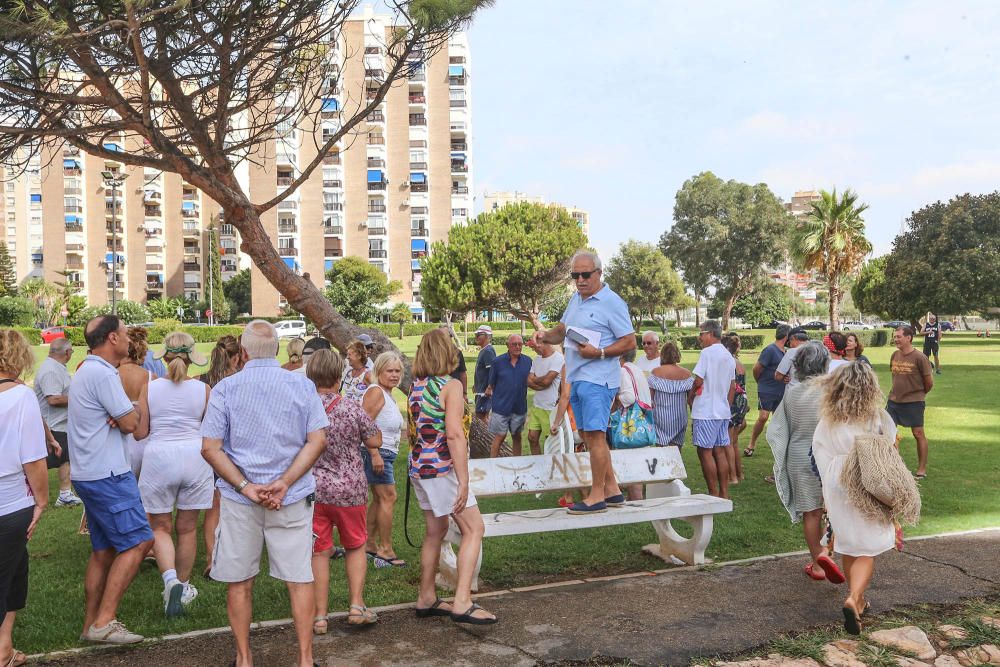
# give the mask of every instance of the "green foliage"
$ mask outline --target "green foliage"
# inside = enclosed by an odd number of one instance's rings
[[[761,349],[764,344],[765,335],[755,334],[745,334],[738,332],[740,336],[742,350],[754,350]],[[701,348],[698,335],[682,335],[676,338],[683,350],[700,350]]]
[[[764,328],[774,320],[788,321],[792,314],[792,295],[788,287],[779,285],[768,279],[763,279],[756,282],[751,293],[736,300],[731,311],[731,316],[738,318],[756,328]],[[707,313],[710,318],[716,318],[721,317],[724,309],[724,304],[721,299],[717,298],[712,301]]]
[[[21,333],[30,345],[38,345],[42,344],[41,331],[34,327],[29,327],[13,326],[12,329]]]
[[[337,311],[346,318],[356,323],[375,320],[379,314],[379,306],[400,290],[401,284],[397,281],[389,281],[384,273],[364,259],[356,256],[348,256],[336,262],[326,275],[329,284],[326,290],[326,297]]]
[[[553,292],[543,305],[541,313],[548,322],[558,322],[564,313],[573,294],[573,290],[567,286],[564,290],[554,290]],[[499,325],[504,325],[509,323],[492,323],[492,328],[497,329]]]
[[[128,300],[117,301],[116,308],[116,315],[127,325],[143,323],[152,320],[150,312],[144,304]],[[91,319],[100,315],[111,314],[112,309],[110,304],[95,306],[90,306],[82,310],[72,324],[79,326],[83,326]]]
[[[238,337],[243,333],[243,327],[230,325],[212,326],[188,326],[180,325],[176,321],[172,322],[165,320],[155,322],[153,326],[148,328],[147,342],[152,345],[161,345],[165,336],[174,331],[182,331],[189,334],[199,343],[213,343],[226,334]],[[84,335],[84,327],[67,327],[65,330],[67,338],[75,345],[86,345]]]
[[[884,318],[891,318],[890,314],[884,309],[885,304],[881,300],[881,292],[885,279],[885,267],[888,259],[887,255],[869,260],[863,265],[851,289],[851,293],[855,306],[862,312],[868,314],[874,314]]]
[[[398,335],[401,340],[405,334],[405,325],[413,321],[413,314],[407,304],[403,303],[397,303],[387,312],[390,321],[398,323],[399,327]]]
[[[875,301],[888,316],[916,321],[928,311],[947,313],[963,313],[978,312],[1000,307],[1000,191],[985,195],[961,195],[946,203],[938,202],[929,205],[910,215],[906,232],[896,237],[892,251],[885,263],[883,283],[872,290]]]
[[[210,279],[205,281],[204,292],[204,301],[210,305],[216,323],[229,322],[232,314],[225,294],[221,271],[221,265],[220,248],[214,220],[210,225],[207,236]]]
[[[633,322],[638,322],[645,316],[655,318],[671,310],[684,295],[684,286],[679,275],[674,270],[669,259],[652,244],[629,240],[619,246],[618,252],[607,264],[604,274],[607,283],[628,305]]]
[[[177,297],[161,297],[147,301],[146,306],[153,320],[168,319],[168,320],[177,318],[177,308],[183,308],[186,312],[188,308],[188,304],[183,298]]]
[[[19,295],[30,300],[34,307],[34,321],[44,327],[53,326],[58,320],[64,299],[61,286],[37,277],[24,281],[19,289]]]
[[[448,26],[458,21],[463,21],[469,18],[479,9],[485,8],[493,4],[492,0],[411,0],[408,4],[408,13],[412,20],[420,29],[432,32],[446,30]]]
[[[234,304],[235,308],[230,310],[234,314],[250,313],[252,308],[251,299],[251,283],[250,269],[246,268],[239,271],[228,280],[223,283],[223,292],[225,297]]]
[[[35,323],[35,305],[28,299],[23,297],[13,296],[0,296],[0,326],[9,327],[32,327]]]
[[[16,296],[17,292],[16,273],[13,261],[10,255],[6,242],[0,241],[0,296]]]
[[[710,172],[704,172],[686,181],[676,196],[673,227],[661,235],[659,248],[683,274],[684,281],[698,297],[706,295],[711,286],[728,306],[751,291],[755,280],[763,276],[764,267],[783,256],[788,215],[780,199],[773,194],[765,184],[750,185],[732,180],[723,181]],[[728,326],[729,313],[723,311],[723,326]]]
[[[576,221],[562,208],[523,202],[481,214],[471,224],[451,227],[447,241],[433,244],[430,256],[422,260],[421,298],[430,309],[460,314],[470,311],[496,310],[507,312],[539,328],[542,307],[554,292],[567,284],[570,258],[578,250],[586,246],[586,238]]]

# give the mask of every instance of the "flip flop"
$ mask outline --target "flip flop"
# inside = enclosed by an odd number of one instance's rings
[[[391,558],[382,558],[389,566],[402,568],[407,566],[407,562],[399,557],[393,557]]]
[[[16,649],[12,649],[12,653],[9,661],[4,664],[4,667],[21,667],[27,663],[27,655]]]
[[[453,613],[451,610],[444,609],[440,606],[446,602],[438,597],[430,607],[425,608],[415,607],[415,614],[417,618],[424,618],[442,616],[450,617]]]
[[[844,628],[846,632],[852,635],[860,635],[862,630],[860,618],[854,609],[846,605],[841,609],[844,617]]]
[[[451,620],[456,623],[462,623],[474,625],[491,625],[498,622],[497,618],[481,618],[471,615],[477,610],[483,609],[478,604],[474,603],[462,614],[450,613]]]
[[[747,448],[743,450],[743,456],[747,458],[753,457],[755,450],[750,448]]]
[[[814,571],[812,561],[805,566],[804,572],[808,576],[814,580],[818,581],[822,581],[826,579],[825,574],[817,575]]]
[[[921,481],[926,479],[928,474],[924,473],[914,473],[914,477],[917,481]]]
[[[824,555],[819,557],[816,562],[824,572],[827,580],[834,584],[841,584],[845,582],[846,578],[834,560],[829,557]]]

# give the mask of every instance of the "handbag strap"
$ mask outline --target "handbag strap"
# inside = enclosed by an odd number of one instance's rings
[[[624,367],[627,372],[631,380],[635,397],[635,402],[638,406],[644,410],[650,409],[649,405],[644,403],[639,397],[638,393],[637,384],[633,372],[627,365]]]

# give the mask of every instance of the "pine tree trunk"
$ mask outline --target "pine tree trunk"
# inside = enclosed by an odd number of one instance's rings
[[[839,307],[840,299],[839,280],[835,279],[829,281],[829,311],[830,331],[835,331],[839,329]]]

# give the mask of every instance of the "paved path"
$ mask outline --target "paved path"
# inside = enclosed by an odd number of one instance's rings
[[[409,609],[385,612],[377,626],[360,632],[349,631],[332,621],[330,634],[315,639],[316,660],[324,667],[355,665],[459,666],[532,665],[563,661],[585,661],[595,657],[626,658],[639,665],[686,665],[693,657],[742,652],[759,646],[780,634],[839,622],[845,588],[807,579],[801,572],[805,557],[800,555],[701,568],[681,568],[660,574],[644,573],[630,577],[503,593],[480,600],[502,620],[491,629],[466,629],[441,618],[418,621]],[[905,552],[880,556],[869,597],[875,614],[918,603],[953,603],[969,597],[1000,594],[1000,572],[995,555],[1000,552],[1000,530],[908,542]],[[208,634],[198,637],[158,643],[137,649],[93,652],[61,658],[46,665],[211,667],[229,665],[232,639],[226,634]],[[256,665],[292,665],[294,637],[288,627],[273,627],[253,633]]]

